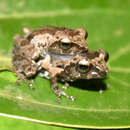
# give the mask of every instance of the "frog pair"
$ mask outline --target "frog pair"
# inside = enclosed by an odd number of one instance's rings
[[[93,50],[88,50],[88,46],[86,42],[87,34],[85,30],[81,28],[74,30],[68,28],[60,27],[44,27],[36,30],[32,30],[25,28],[24,29],[24,36],[22,37],[18,35],[13,36],[16,43],[13,49],[13,59],[12,61],[14,70],[18,78],[18,81],[22,79],[27,83],[30,88],[32,88],[32,84],[28,81],[28,79],[32,79],[37,74],[43,77],[50,79],[51,83],[51,88],[56,95],[58,96],[58,100],[56,101],[60,102],[61,97],[64,96],[74,101],[76,99],[72,96],[68,96],[63,90],[59,89],[58,84],[58,79],[66,84],[62,87],[66,89],[69,85],[68,82],[73,81],[79,79],[87,79],[104,78],[108,71],[108,67],[107,69],[106,63],[108,59],[108,55],[104,50],[100,49],[95,51]]]

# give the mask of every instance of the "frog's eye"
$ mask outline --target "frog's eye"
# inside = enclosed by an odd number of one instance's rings
[[[83,65],[78,65],[78,67],[77,68],[80,73],[84,74],[88,72],[89,70],[89,66]]]
[[[109,58],[109,54],[105,51],[105,58],[104,58],[106,62],[107,62]]]
[[[70,49],[71,47],[71,43],[58,42],[59,47],[64,50]]]
[[[90,67],[88,61],[84,60],[83,60],[79,62],[77,66],[77,71],[83,74],[87,73],[90,69]]]

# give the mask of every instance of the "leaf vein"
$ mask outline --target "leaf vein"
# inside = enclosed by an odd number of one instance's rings
[[[95,9],[96,8],[82,9],[83,10],[76,9],[78,10],[74,9],[76,10],[69,9],[65,8],[67,9],[57,10],[48,11],[34,12],[21,12],[23,13],[18,12],[14,12],[10,14],[6,15],[8,14],[0,14],[0,19],[15,18],[19,19],[20,18],[35,18],[44,17],[48,17],[52,16],[53,17],[63,15],[87,15],[95,13],[101,13],[105,15],[108,14],[119,15],[130,14],[126,11],[122,10],[108,9],[110,8],[106,9],[97,8]]]
[[[10,97],[11,100],[12,98],[19,101],[21,100],[25,101],[29,103],[40,105],[53,107],[61,109],[72,110],[84,111],[91,112],[130,112],[130,109],[118,109],[120,108],[116,109],[97,109],[91,108],[87,109],[89,108],[85,108],[71,107],[63,106],[59,105],[46,103],[40,102],[33,100],[29,100],[25,98],[21,97],[23,98],[19,98],[19,96],[15,97],[17,96],[6,94],[8,93],[3,92],[1,94],[0,92],[0,96],[5,98],[9,97],[8,98]]]
[[[130,68],[126,68],[118,67],[110,67],[110,71],[119,72],[126,73],[130,73]]]
[[[111,62],[117,60],[119,57],[120,59],[120,55],[121,56],[128,53],[130,50],[130,44],[128,44],[122,48],[121,47],[118,51],[111,55],[111,59],[110,60]]]

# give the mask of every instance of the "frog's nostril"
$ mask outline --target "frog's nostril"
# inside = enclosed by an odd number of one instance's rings
[[[100,73],[100,75],[103,79],[107,74],[107,72],[104,71]]]

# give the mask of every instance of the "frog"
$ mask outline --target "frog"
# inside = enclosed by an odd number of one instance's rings
[[[105,78],[108,72],[108,68],[106,64],[109,58],[109,56],[107,52],[102,49],[98,49],[100,50],[88,50],[87,53],[81,53],[77,55],[70,57],[72,56],[65,55],[49,54],[53,56],[51,63],[52,65],[53,63],[52,69],[50,65],[48,69],[48,70],[41,71],[39,74],[41,77],[48,77],[49,80],[50,78],[51,84],[51,88],[53,92],[57,95],[57,102],[60,103],[61,97],[64,96],[67,98],[73,100],[71,101],[75,101],[75,98],[72,96],[67,95],[63,90],[69,87],[69,82],[73,82],[79,79],[84,79],[88,80],[93,79],[101,79]],[[54,67],[58,67],[60,69],[55,72],[52,72],[55,74],[51,74],[49,71],[50,69],[55,70]],[[62,88],[64,89],[60,89],[58,86],[58,81],[60,81],[64,83],[63,87]],[[43,73],[48,73],[48,76]],[[49,64],[49,60],[48,59],[48,64]],[[47,62],[45,63],[46,65],[47,63]]]
[[[40,54],[43,58],[44,55],[46,55],[47,51],[58,54],[70,54],[79,53],[84,50],[85,51],[87,51],[88,45],[86,41],[88,34],[83,28],[78,28],[74,30],[70,29],[71,28],[59,27],[49,26],[47,27],[43,27],[39,29],[33,30],[33,31],[29,29],[25,28],[24,29],[24,34],[25,32],[24,38],[30,42],[30,44],[33,44],[34,46],[34,53],[32,57],[32,59],[36,59],[39,58]]]
[[[49,66],[52,68],[50,63],[46,64],[48,59],[51,59],[50,54],[68,55],[68,54],[72,56],[76,55],[82,52],[87,52],[88,48],[88,45],[86,41],[88,34],[83,28],[79,28],[75,29],[75,30],[63,27],[57,27],[49,26],[47,27],[42,27],[38,29],[32,30],[28,28],[24,28],[23,30],[24,34],[25,35],[21,36],[17,33],[14,37],[15,45],[14,45],[12,53],[13,53],[12,60],[13,69],[15,73],[18,78],[17,83],[19,86],[21,78],[30,88],[33,88],[32,83],[30,83],[28,79],[33,79],[34,76],[43,68],[47,70]],[[60,74],[61,68],[56,67],[51,70],[53,75],[59,71]],[[44,66],[40,66],[43,65],[42,61],[43,63],[44,61]]]
[[[13,55],[12,59],[13,69],[16,74],[18,78],[17,83],[19,86],[21,78],[32,90],[34,88],[30,82],[36,75],[49,79],[51,83],[51,88],[53,92],[57,95],[57,102],[60,103],[61,97],[64,96],[73,101],[76,99],[72,96],[67,95],[63,90],[59,89],[58,84],[58,80],[59,80],[65,83],[62,88],[64,89],[68,88],[69,84],[68,82],[72,82],[78,79],[88,79],[86,80],[92,79],[103,78],[107,75],[108,69],[106,65],[106,63],[108,59],[108,53],[101,49],[95,51],[93,50],[89,50],[88,47],[86,40],[87,36],[88,35],[84,29],[80,28],[74,30],[62,27],[45,27],[35,30],[24,28],[24,36],[21,36],[17,34],[14,36],[14,40],[16,43],[14,46],[13,51]],[[86,68],[87,65],[89,71],[87,71],[83,73],[81,71]],[[81,64],[81,69],[80,67]]]

